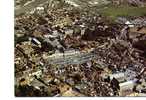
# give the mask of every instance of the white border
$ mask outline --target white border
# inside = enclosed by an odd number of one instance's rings
[[[83,98],[77,97],[60,97],[54,98],[56,97],[42,98],[16,98],[14,95],[14,62],[13,64],[14,58],[14,24],[14,1],[12,0],[0,0],[0,100],[4,100],[21,99],[31,99],[29,100],[38,99],[43,99],[41,100],[50,99],[56,99],[61,100],[59,99],[67,100],[71,100],[76,99],[78,100],[83,99]],[[121,99],[126,99],[130,100],[137,99],[141,99],[143,98],[133,97],[122,97],[116,98],[110,97],[106,98],[102,97],[84,97],[85,98],[84,99],[88,100],[92,100],[96,98],[96,99],[105,100],[111,100],[116,99],[114,100]]]
[[[13,12],[13,0],[0,0],[0,97],[4,98],[6,97],[10,99],[13,98],[13,93],[14,89],[13,87],[14,79],[13,75],[14,77],[13,66],[13,59],[14,55],[13,57],[14,52],[13,47],[14,42],[13,37],[13,33],[14,35],[13,30],[14,27],[13,22],[14,22],[13,19],[14,19],[13,16],[14,15]]]

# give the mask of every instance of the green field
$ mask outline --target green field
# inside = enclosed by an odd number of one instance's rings
[[[104,9],[100,10],[100,13],[104,15],[104,16],[108,16],[112,18],[113,19],[117,18],[115,17],[123,16],[127,17],[134,16],[141,16],[146,15],[146,7],[138,7],[124,6],[117,7],[111,6],[108,7]]]

